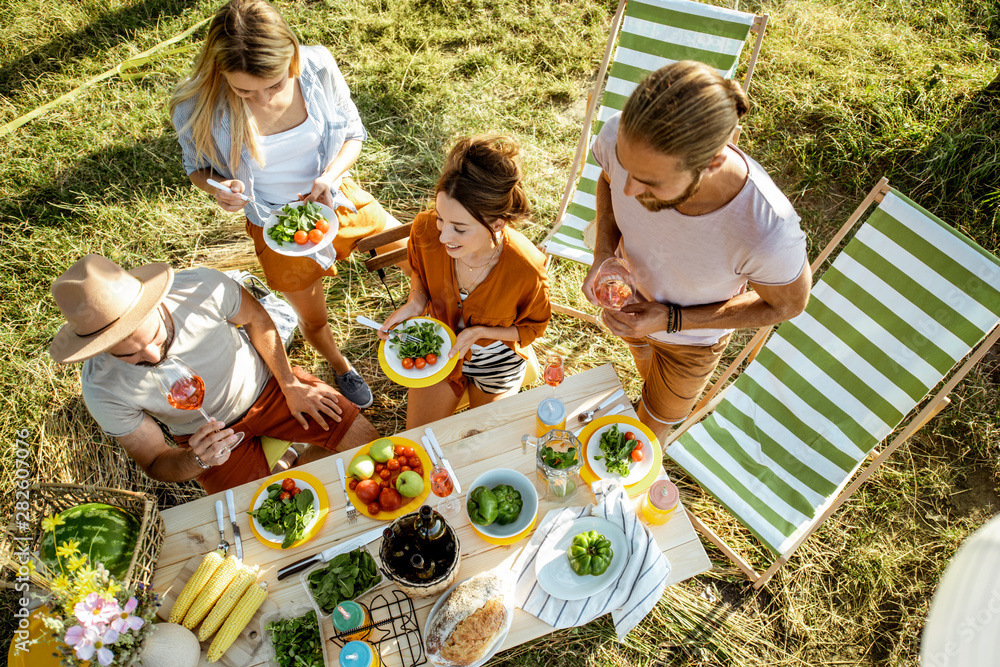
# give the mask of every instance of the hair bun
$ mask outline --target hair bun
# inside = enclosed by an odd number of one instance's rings
[[[747,95],[742,86],[735,79],[730,79],[729,82],[738,118],[742,118],[749,110],[749,100]]]

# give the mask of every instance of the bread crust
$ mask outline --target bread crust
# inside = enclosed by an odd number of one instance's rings
[[[508,611],[505,603],[506,587],[504,578],[488,571],[475,576],[457,586],[443,603],[430,623],[427,634],[427,649],[430,657],[438,664],[459,667],[466,667],[482,659],[508,626]]]

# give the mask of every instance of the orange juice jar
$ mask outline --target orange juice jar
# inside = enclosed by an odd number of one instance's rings
[[[676,486],[670,480],[662,479],[654,482],[648,490],[642,501],[641,510],[644,520],[653,525],[661,525],[666,523],[679,504],[679,492]]]
[[[370,612],[365,605],[352,601],[344,601],[339,604],[331,615],[331,619],[337,632],[349,640],[363,639],[371,635],[371,629],[363,630],[356,632],[350,632],[357,628],[361,628],[370,624],[371,620]]]
[[[536,412],[536,437],[541,437],[551,430],[565,430],[567,412],[564,404],[559,400],[555,398],[548,398],[540,402]]]

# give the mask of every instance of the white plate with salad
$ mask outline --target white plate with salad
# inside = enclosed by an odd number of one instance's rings
[[[458,358],[449,358],[448,354],[457,339],[454,333],[445,323],[430,317],[418,317],[409,319],[393,329],[398,332],[405,332],[421,339],[421,343],[407,342],[393,335],[388,341],[381,341],[379,347],[379,364],[390,379],[403,386],[416,388],[430,386],[446,378],[458,362]]]
[[[339,227],[338,219],[335,212],[327,206],[317,202],[297,201],[288,204],[265,221],[263,237],[266,245],[274,251],[287,256],[308,256],[329,246],[336,237]],[[300,243],[294,239],[297,231],[302,231],[306,238],[305,243]],[[320,237],[317,242],[317,234],[310,231],[314,229],[318,230]],[[313,239],[309,238],[309,233],[313,233]]]
[[[655,452],[648,436],[631,422],[617,420],[605,424],[596,429],[589,437],[584,448],[587,462],[595,474],[602,479],[618,479],[624,485],[633,484],[643,479],[652,468]],[[639,453],[632,456],[637,448]]]

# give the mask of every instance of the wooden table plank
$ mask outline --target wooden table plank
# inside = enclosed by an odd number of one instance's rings
[[[483,472],[500,467],[512,468],[530,476],[536,471],[533,449],[522,455],[520,439],[523,434],[534,434],[536,407],[541,400],[554,394],[564,402],[570,415],[569,428],[578,426],[574,415],[595,406],[622,386],[610,364],[567,377],[558,388],[540,387],[483,407],[451,416],[430,425],[467,494],[474,479]],[[309,464],[301,468],[323,480],[330,500],[330,513],[320,534],[307,544],[286,551],[265,547],[253,536],[245,510],[236,516],[243,536],[244,560],[261,566],[261,580],[269,581],[269,600],[281,608],[311,603],[298,575],[276,582],[277,569],[386,522],[360,516],[355,525],[345,521],[345,499],[337,477],[335,462],[338,457],[348,462],[353,454],[347,451]],[[159,592],[170,586],[191,556],[215,548],[219,537],[215,521],[214,502],[223,495],[218,493],[162,512],[166,533],[153,584]],[[710,569],[710,561],[685,512],[678,508],[665,526],[649,526],[672,567],[667,584],[673,584]],[[461,543],[462,558],[458,578],[462,579],[498,565],[527,543],[498,547],[479,539],[463,515],[452,522]],[[552,632],[551,627],[519,609],[503,648],[509,648]],[[588,486],[580,485],[575,493],[563,503],[539,502],[539,522],[551,508],[591,504],[595,500]],[[246,509],[262,481],[256,481],[233,489],[237,506]],[[435,598],[414,599],[418,620],[422,629]],[[397,434],[418,442],[425,429],[421,428]],[[402,664],[391,648],[383,657],[389,666]],[[337,646],[331,645],[330,660],[336,660]],[[427,504],[436,505],[440,500],[431,494]],[[328,634],[334,634],[329,620],[324,621]],[[247,667],[264,663],[253,660]],[[624,414],[635,416],[630,407]],[[232,540],[227,520],[227,537]],[[628,404],[624,398],[617,404]]]

